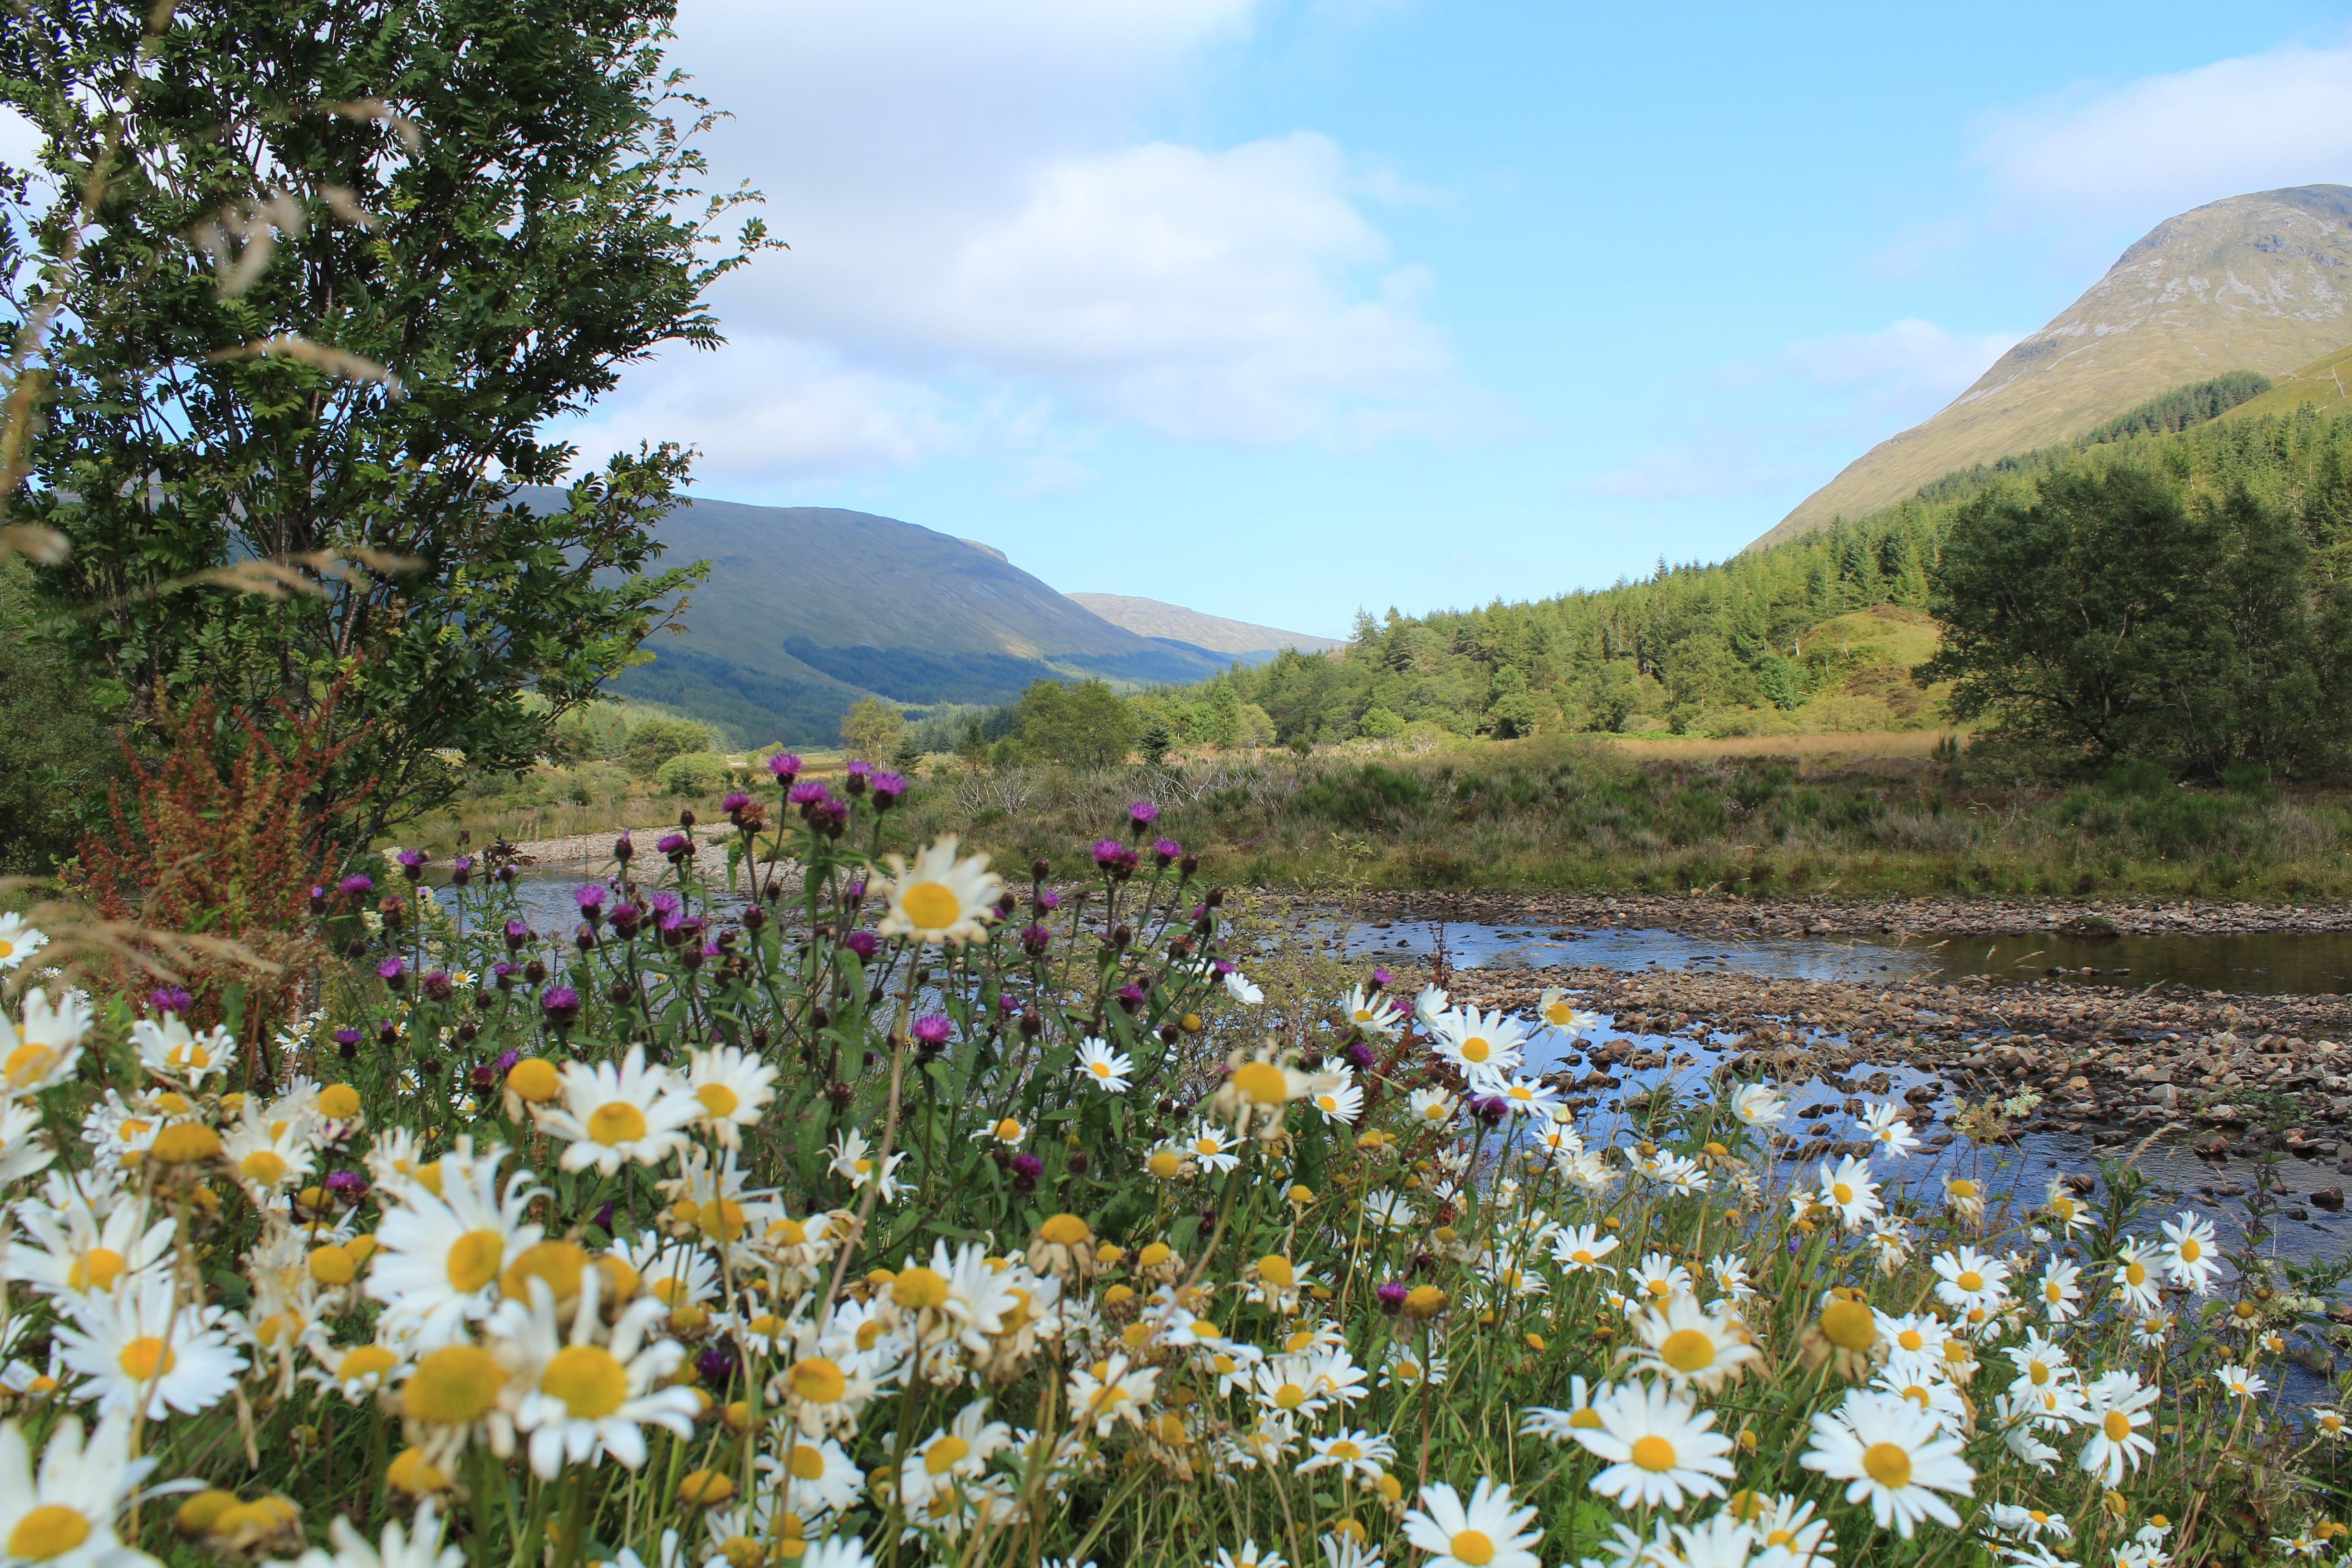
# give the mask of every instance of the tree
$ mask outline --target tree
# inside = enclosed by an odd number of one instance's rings
[[[1027,752],[1040,758],[1082,767],[1108,767],[1122,764],[1136,742],[1137,721],[1127,702],[1100,679],[1067,682],[1045,679],[1027,686],[1019,702],[1020,737]]]
[[[1176,742],[1174,732],[1164,720],[1154,718],[1143,726],[1138,743],[1144,762],[1153,767],[1160,766]]]
[[[2128,757],[2210,776],[2245,762],[2288,773],[2319,766],[2336,753],[2347,724],[2344,693],[2352,672],[2342,591],[2311,581],[2309,547],[2291,516],[2234,486],[2221,501],[2188,503],[2163,475],[2128,466],[2107,472],[2059,472],[2044,478],[2031,499],[1990,494],[1959,511],[1933,574],[1936,615],[1946,624],[1945,645],[1916,679],[1955,680],[1948,707],[1957,718],[1990,717],[2004,731],[2083,752],[2095,763]]]
[[[226,0],[173,9],[96,0],[40,0],[0,28],[0,97],[45,135],[43,184],[0,172],[0,307],[15,328],[53,323],[38,370],[47,401],[16,512],[67,536],[71,555],[40,574],[51,634],[131,721],[150,726],[201,689],[228,707],[301,720],[341,684],[328,748],[339,759],[307,803],[314,830],[362,793],[367,809],[341,830],[361,839],[447,797],[468,768],[520,768],[677,605],[695,570],[656,572],[653,527],[688,471],[688,454],[670,445],[615,457],[557,503],[515,504],[514,486],[555,484],[572,469],[574,449],[541,435],[548,419],[579,412],[664,343],[719,342],[703,300],[713,280],[769,242],[756,220],[720,247],[718,222],[747,192],[698,204],[696,136],[709,116],[660,64],[671,0]]]
[[[643,721],[631,729],[622,746],[622,754],[631,773],[640,778],[655,778],[663,765],[675,756],[708,751],[712,744],[709,729],[697,721],[656,716]]]
[[[888,760],[898,745],[905,730],[904,713],[895,705],[872,694],[859,698],[841,719],[839,732],[843,746],[857,757],[878,761]]]

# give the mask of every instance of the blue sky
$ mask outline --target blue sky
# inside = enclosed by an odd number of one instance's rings
[[[1736,551],[1870,444],[1931,414],[2167,215],[2244,190],[2352,177],[2352,7],[2315,5],[1626,5],[1243,0],[685,1],[675,58],[733,119],[709,140],[716,175],[761,186],[773,228],[793,246],[726,281],[717,300],[730,346],[643,366],[579,433],[590,455],[649,436],[700,445],[700,492],[725,499],[866,509],[992,543],[1056,588],[1140,594],[1302,631],[1342,635],[1357,607],[1411,611],[1542,595]]]

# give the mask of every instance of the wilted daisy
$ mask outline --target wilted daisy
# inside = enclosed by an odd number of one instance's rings
[[[1538,1510],[1531,1507],[1513,1509],[1509,1487],[1482,1476],[1466,1504],[1450,1484],[1435,1483],[1420,1488],[1420,1507],[1408,1510],[1402,1523],[1407,1541],[1428,1554],[1423,1568],[1541,1568],[1532,1548],[1541,1538],[1541,1529],[1528,1529]]]
[[[1608,1464],[1592,1479],[1591,1489],[1627,1509],[1652,1505],[1681,1510],[1686,1497],[1722,1496],[1734,1468],[1724,1457],[1733,1447],[1732,1439],[1713,1431],[1715,1414],[1699,1410],[1693,1399],[1661,1384],[1643,1380],[1622,1384],[1597,1399],[1592,1408],[1599,1424],[1589,1427],[1570,1421],[1568,1436]]]
[[[1818,1202],[1824,1206],[1836,1209],[1842,1224],[1850,1230],[1861,1227],[1881,1211],[1883,1205],[1866,1163],[1844,1155],[1833,1169],[1823,1162],[1819,1173]]]
[[[36,1475],[25,1435],[15,1419],[0,1425],[0,1539],[9,1561],[56,1563],[73,1568],[130,1568],[156,1561],[120,1542],[116,1522],[157,1462],[131,1457],[131,1422],[123,1416],[102,1419],[85,1442],[81,1422],[68,1415],[49,1433]]]
[[[2089,1205],[2082,1201],[2063,1179],[2053,1177],[2047,1185],[2042,1214],[2058,1226],[2063,1235],[2090,1225],[2093,1217]]]
[[[1845,1495],[1849,1503],[1869,1502],[1879,1526],[1895,1528],[1909,1540],[1921,1518],[1956,1528],[1960,1519],[1940,1494],[1972,1497],[1975,1471],[1961,1457],[1963,1441],[1944,1432],[1937,1417],[1899,1395],[1874,1390],[1851,1391],[1838,1410],[1813,1415],[1811,1444],[1799,1459],[1801,1467],[1849,1483]]]
[[[1969,1224],[1975,1224],[1982,1219],[1985,1209],[1985,1198],[1979,1184],[1968,1178],[1947,1176],[1944,1180],[1945,1205],[1955,1216]]]
[[[1111,1093],[1125,1093],[1133,1069],[1132,1058],[1099,1038],[1090,1037],[1080,1042],[1073,1066],[1081,1079],[1096,1089]]]
[[[2184,1210],[2177,1222],[2164,1222],[2161,1227],[2168,1244],[2162,1256],[2166,1270],[2174,1282],[2192,1289],[2200,1296],[2208,1292],[2221,1263],[2215,1249],[2216,1237],[2211,1223]]]
[[[742,1131],[756,1125],[773,1097],[777,1069],[754,1053],[736,1047],[722,1045],[694,1049],[689,1057],[685,1086],[703,1110],[698,1128],[713,1135],[724,1148],[739,1148]]]
[[[1069,1376],[1068,1399],[1072,1422],[1078,1427],[1091,1427],[1097,1437],[1106,1436],[1120,1423],[1139,1426],[1155,1393],[1158,1372],[1155,1368],[1133,1366],[1127,1356],[1121,1354],[1074,1369]]]
[[[885,1163],[877,1160],[871,1143],[856,1129],[844,1128],[828,1147],[830,1171],[850,1183],[854,1188],[862,1189],[879,1178],[881,1201],[894,1201],[900,1190],[895,1173],[908,1156],[903,1151],[893,1152]]]
[[[646,1066],[642,1047],[633,1045],[620,1064],[571,1061],[562,1070],[560,1101],[534,1109],[541,1131],[569,1142],[559,1163],[567,1172],[593,1167],[608,1176],[630,1162],[657,1165],[686,1147],[685,1130],[705,1116],[708,1108],[666,1068]]]
[[[995,918],[995,907],[1005,888],[1002,878],[988,870],[989,857],[983,854],[958,859],[956,836],[947,834],[919,853],[911,868],[898,855],[883,858],[892,874],[877,887],[888,907],[875,929],[880,937],[907,936],[931,945],[958,945],[984,939],[986,922]]]

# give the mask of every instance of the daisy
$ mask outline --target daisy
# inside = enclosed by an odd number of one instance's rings
[[[1539,1559],[1530,1548],[1541,1539],[1541,1530],[1527,1528],[1537,1515],[1534,1507],[1513,1509],[1509,1488],[1482,1476],[1466,1505],[1449,1483],[1426,1484],[1419,1490],[1420,1507],[1407,1511],[1402,1524],[1410,1543],[1429,1554],[1422,1568],[1540,1568]]]
[[[1197,1124],[1187,1135],[1185,1148],[1187,1158],[1212,1171],[1222,1173],[1234,1169],[1240,1163],[1239,1157],[1231,1152],[1235,1146],[1234,1141],[1221,1128],[1204,1121]]]
[[[1787,1568],[1811,1568],[1817,1563],[1825,1568],[1834,1559],[1836,1544],[1829,1521],[1815,1517],[1815,1503],[1787,1493],[1754,1499],[1753,1516],[1748,1521],[1756,1532],[1758,1544],[1769,1552],[1775,1549],[1787,1552]]]
[[[1403,1027],[1404,1013],[1391,999],[1359,984],[1340,1002],[1341,1010],[1355,1027],[1366,1033],[1391,1038]]]
[[[1600,1262],[1619,1248],[1620,1238],[1602,1233],[1598,1226],[1588,1225],[1563,1229],[1553,1240],[1551,1256],[1563,1270],[1570,1273],[1591,1270],[1612,1275],[1615,1269]]]
[[[102,1420],[84,1441],[82,1423],[70,1415],[58,1424],[46,1441],[37,1476],[24,1432],[14,1419],[0,1426],[0,1538],[10,1562],[48,1562],[72,1568],[129,1568],[155,1562],[119,1540],[115,1523],[157,1461],[131,1457],[131,1422],[121,1418]]]
[[[16,969],[49,941],[46,934],[29,924],[19,912],[0,913],[0,973]]]
[[[376,1393],[404,1382],[415,1368],[397,1351],[375,1342],[345,1348],[328,1346],[312,1340],[308,1346],[320,1366],[305,1372],[304,1377],[336,1390],[353,1405],[373,1405]]]
[[[1237,1553],[1223,1548],[1217,1550],[1212,1563],[1213,1568],[1287,1568],[1286,1560],[1277,1552],[1269,1549],[1262,1552],[1252,1538],[1248,1538]]]
[[[2042,1275],[2038,1289],[2045,1313],[2053,1323],[2063,1323],[2079,1314],[2083,1293],[2078,1283],[2080,1267],[2060,1257],[2053,1256]]]
[[[1945,1206],[1956,1217],[1971,1224],[1981,1220],[1985,1208],[1985,1198],[1978,1183],[1966,1178],[1948,1176],[1944,1180]]]
[[[1223,975],[1223,984],[1232,999],[1241,1005],[1250,1006],[1261,1005],[1265,1000],[1262,989],[1251,982],[1238,971],[1229,971]]]
[[[929,1438],[909,1449],[900,1466],[899,1496],[903,1509],[918,1516],[931,1509],[940,1493],[953,1491],[981,1479],[993,1455],[1015,1442],[1012,1429],[1005,1422],[987,1420],[988,1399],[968,1402],[947,1428],[936,1428]],[[863,1478],[857,1468],[844,1456],[847,1494],[828,1506],[845,1510],[856,1500]]]
[[[2215,1252],[2215,1233],[2211,1223],[2184,1210],[2177,1223],[2166,1222],[2161,1227],[2170,1245],[2163,1252],[2163,1263],[2173,1282],[2193,1289],[2200,1297],[2208,1292],[2220,1264]]]
[[[457,1341],[468,1322],[487,1318],[495,1303],[500,1277],[523,1251],[541,1241],[542,1228],[523,1219],[530,1205],[544,1190],[531,1186],[530,1172],[517,1169],[500,1185],[498,1168],[508,1152],[494,1148],[477,1159],[450,1155],[439,1162],[438,1194],[418,1183],[383,1189],[398,1197],[384,1203],[365,1288],[366,1296],[385,1305],[384,1333],[393,1338],[413,1335],[418,1348],[429,1350]]]
[[[1687,1268],[1669,1255],[1653,1252],[1646,1254],[1628,1276],[1628,1289],[1639,1302],[1662,1304],[1675,1297],[1690,1294],[1693,1285],[1693,1277]]]
[[[1410,1202],[1402,1194],[1387,1189],[1378,1189],[1367,1194],[1360,1205],[1367,1219],[1385,1229],[1402,1231],[1416,1224],[1417,1216]]]
[[[1496,1084],[1519,1066],[1528,1033],[1525,1026],[1499,1011],[1483,1012],[1475,1006],[1442,1014],[1433,1023],[1439,1055],[1461,1068],[1475,1087]]]
[[[44,989],[35,988],[23,1000],[21,1030],[0,1010],[0,1090],[12,1095],[31,1095],[64,1081],[72,1075],[80,1059],[80,1042],[91,1021],[88,1005],[79,992],[66,991],[53,1008]],[[5,956],[8,942],[4,925],[15,916],[0,916],[0,973],[10,967]]]
[[[861,1132],[845,1127],[838,1132],[827,1150],[833,1156],[828,1165],[832,1172],[858,1190],[876,1181],[879,1170],[880,1197],[885,1202],[894,1201],[900,1190],[894,1174],[908,1156],[903,1152],[893,1152],[886,1163],[877,1161],[873,1155],[873,1147]]]
[[[2119,1485],[2126,1471],[2137,1471],[2143,1458],[2154,1455],[2155,1443],[2137,1430],[2155,1419],[2150,1407],[2160,1394],[2160,1387],[2142,1385],[2138,1374],[2126,1369],[2103,1374],[2084,1388],[2084,1421],[2091,1430],[2080,1459],[2081,1468],[2111,1488]]]
[[[1310,1457],[1299,1465],[1297,1473],[1304,1474],[1325,1468],[1338,1469],[1344,1475],[1367,1483],[1377,1482],[1388,1463],[1395,1459],[1394,1443],[1385,1436],[1367,1431],[1344,1428],[1332,1436],[1308,1438]]]
[[[1364,1102],[1363,1090],[1351,1076],[1340,1076],[1338,1083],[1320,1089],[1310,1096],[1311,1103],[1328,1121],[1352,1124],[1361,1114]]]
[[[1448,990],[1433,985],[1425,985],[1416,994],[1413,1008],[1414,1016],[1425,1026],[1433,1026],[1435,1019],[1448,1009],[1450,999]]]
[[[1940,1300],[1961,1311],[1997,1308],[2007,1296],[2008,1264],[1965,1246],[1935,1257],[1930,1263],[1940,1279],[1934,1290]]]
[[[1559,987],[1548,987],[1540,995],[1538,1011],[1544,1021],[1552,1027],[1576,1037],[1595,1028],[1601,1021],[1600,1014],[1577,1009],[1569,999],[1569,993]]]
[[[884,857],[892,875],[880,882],[876,889],[889,906],[875,930],[880,937],[908,936],[930,945],[958,945],[984,939],[986,922],[996,918],[995,907],[1004,889],[1003,879],[988,870],[989,857],[983,854],[958,859],[956,835],[945,835],[918,855],[911,868],[897,855]]]
[[[1433,1355],[1423,1361],[1402,1346],[1392,1342],[1388,1349],[1378,1382],[1381,1388],[1410,1388],[1443,1385],[1446,1381],[1449,1364],[1447,1358]]]
[[[2068,1353],[2061,1345],[2034,1331],[2029,1331],[2025,1344],[2008,1347],[2003,1351],[2019,1371],[2010,1385],[2010,1393],[2021,1398],[2038,1395],[2042,1392],[2070,1382],[2074,1374]]]
[[[1621,1508],[1660,1505],[1678,1510],[1687,1497],[1721,1497],[1734,1467],[1723,1457],[1733,1447],[1732,1438],[1713,1432],[1715,1414],[1699,1410],[1690,1396],[1645,1379],[1619,1386],[1599,1398],[1591,1407],[1600,1424],[1588,1427],[1570,1422],[1568,1435],[1608,1465],[1591,1482],[1593,1491],[1614,1500]]]
[[[1867,1107],[1860,1123],[1874,1146],[1874,1153],[1882,1152],[1892,1157],[1904,1157],[1918,1148],[1919,1140],[1902,1112],[1902,1108],[1891,1101]]]
[[[102,1219],[75,1194],[62,1209],[30,1199],[19,1205],[16,1211],[30,1243],[7,1252],[7,1273],[46,1294],[110,1292],[118,1282],[169,1259],[175,1226],[168,1216],[148,1225],[144,1200],[132,1199],[115,1205]]]
[[[2053,1177],[2047,1185],[2043,1213],[2059,1226],[2061,1231],[2068,1234],[2090,1225],[2093,1217],[2089,1205],[2082,1202],[2063,1181]]]
[[[1767,1130],[1778,1127],[1786,1116],[1790,1101],[1770,1084],[1758,1083],[1743,1086],[1732,1098],[1732,1110],[1738,1120],[1748,1127]]]
[[[280,1192],[299,1188],[316,1165],[313,1152],[304,1129],[288,1120],[279,1121],[278,1132],[256,1120],[240,1118],[223,1137],[224,1154],[236,1168],[240,1184],[258,1202],[265,1204]]]
[[[1523,1078],[1517,1078],[1501,1086],[1500,1094],[1509,1110],[1516,1116],[1540,1116],[1549,1120],[1559,1109],[1558,1092],[1546,1083]]]
[[[1412,1090],[1409,1103],[1411,1116],[1423,1125],[1441,1126],[1452,1121],[1459,1104],[1451,1094],[1441,1089],[1431,1088]]]
[[[1017,1149],[1027,1137],[1031,1129],[1017,1118],[1010,1115],[992,1121],[970,1134],[971,1141],[992,1140],[1005,1150]]]
[[[429,1499],[419,1506],[412,1532],[405,1532],[397,1520],[385,1523],[381,1539],[381,1552],[345,1518],[339,1516],[329,1521],[329,1533],[336,1550],[331,1554],[313,1549],[305,1552],[293,1568],[460,1568],[466,1554],[459,1547],[440,1545],[441,1530],[434,1503]],[[635,1555],[625,1550],[624,1558]]]
[[[1605,1384],[1591,1389],[1582,1375],[1571,1375],[1570,1404],[1561,1408],[1533,1406],[1524,1412],[1520,1433],[1555,1442],[1571,1440],[1577,1431],[1597,1429],[1602,1425],[1596,1405],[1615,1394],[1614,1386]]]
[[[1742,1324],[1719,1307],[1713,1310],[1701,1307],[1693,1296],[1680,1292],[1668,1299],[1663,1308],[1645,1312],[1633,1321],[1643,1343],[1636,1357],[1639,1369],[1660,1373],[1677,1388],[1694,1385],[1708,1393],[1719,1388],[1726,1379],[1738,1377],[1742,1364],[1758,1357]]]
[[[730,1045],[694,1049],[689,1058],[686,1087],[703,1109],[698,1127],[714,1136],[722,1147],[739,1148],[742,1131],[756,1125],[773,1097],[777,1070],[754,1053]]]
[[[520,1353],[528,1385],[514,1411],[517,1430],[530,1434],[529,1455],[532,1470],[544,1479],[554,1480],[565,1463],[593,1465],[607,1454],[628,1469],[639,1468],[648,1455],[641,1425],[658,1426],[682,1437],[690,1435],[703,1400],[690,1388],[653,1385],[667,1379],[686,1358],[684,1347],[670,1340],[646,1342],[646,1331],[666,1311],[659,1301],[641,1299],[622,1311],[606,1343],[598,1308],[601,1271],[584,1269],[568,1340],[561,1331],[555,1297],[543,1279],[529,1279],[530,1302],[504,1301],[496,1315],[495,1329]]]
[[[2160,1286],[2155,1276],[2163,1256],[2157,1248],[2137,1237],[2125,1240],[2117,1250],[2118,1264],[2112,1277],[2127,1310],[2139,1313],[2153,1312],[2158,1305]]]
[[[1097,1437],[1107,1436],[1121,1420],[1140,1427],[1144,1410],[1154,1396],[1158,1373],[1156,1368],[1134,1368],[1123,1353],[1071,1371],[1067,1401],[1075,1426],[1092,1426]]]
[[[1081,1041],[1073,1068],[1083,1079],[1097,1089],[1111,1093],[1125,1093],[1133,1069],[1131,1058],[1099,1038],[1090,1037]]]
[[[1706,1266],[1707,1271],[1717,1290],[1735,1301],[1746,1300],[1757,1294],[1744,1259],[1719,1254],[1710,1258]]]
[[[98,1401],[100,1416],[129,1415],[143,1409],[147,1419],[161,1422],[172,1409],[194,1415],[227,1396],[247,1363],[226,1342],[219,1310],[178,1302],[173,1279],[166,1272],[155,1271],[121,1282],[113,1294],[61,1297],[72,1321],[53,1331],[67,1365],[90,1381],[77,1390],[78,1397]]]
[[[1820,1169],[1818,1200],[1821,1205],[1836,1209],[1845,1228],[1859,1228],[1881,1211],[1883,1205],[1866,1164],[1849,1156],[1842,1157],[1833,1171],[1825,1161]]]
[[[2232,1363],[2225,1363],[2213,1374],[2223,1392],[2239,1399],[2250,1401],[2266,1391],[2269,1386],[2266,1380],[2247,1367]]]
[[[1975,1471],[1961,1457],[1962,1440],[1944,1433],[1936,1416],[1899,1395],[1874,1390],[1851,1391],[1838,1411],[1815,1414],[1811,1420],[1812,1442],[1799,1460],[1802,1468],[1850,1483],[1845,1494],[1848,1503],[1869,1502],[1880,1528],[1894,1527],[1907,1541],[1922,1517],[1956,1529],[1960,1518],[1938,1493],[1972,1497]]]
[[[177,1015],[166,1013],[160,1021],[142,1018],[133,1024],[131,1037],[143,1067],[155,1075],[196,1089],[207,1076],[225,1071],[234,1061],[235,1041],[224,1026],[216,1026],[203,1035],[194,1035]]]
[[[1942,1431],[1964,1437],[1970,1413],[1958,1387],[1936,1376],[1927,1363],[1891,1358],[1885,1370],[1873,1382],[1871,1387],[1901,1396],[1934,1417]]]
[[[621,1064],[572,1061],[562,1067],[559,1101],[533,1110],[541,1131],[569,1142],[559,1163],[564,1171],[579,1171],[592,1166],[609,1176],[631,1162],[657,1165],[687,1147],[685,1130],[708,1113],[707,1107],[666,1068],[646,1066],[643,1047],[633,1045]]]

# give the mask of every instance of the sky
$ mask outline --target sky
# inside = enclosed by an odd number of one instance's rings
[[[723,280],[713,297],[728,344],[646,363],[571,432],[588,458],[650,437],[698,447],[697,493],[733,500],[863,509],[989,543],[1057,589],[1139,595],[1302,632],[1344,636],[1358,609],[1420,611],[1542,596],[1735,552],[1874,442],[1927,417],[2096,279],[2125,247],[2170,214],[2244,191],[2352,179],[2352,4],[1643,5],[1380,0],[683,0],[672,58],[729,118],[705,139],[714,184],[757,186],[770,226],[788,244]]]

